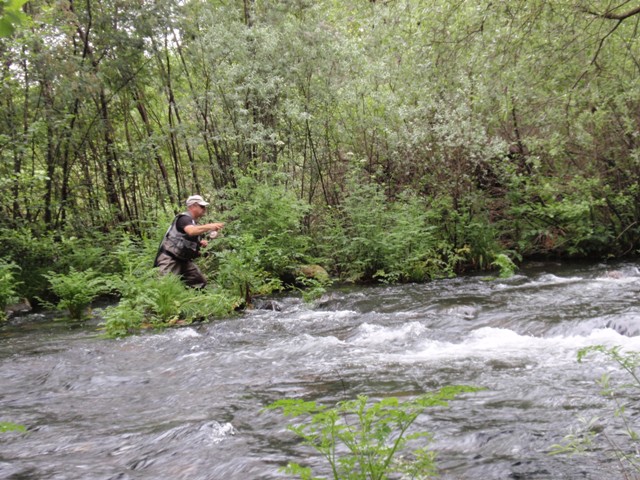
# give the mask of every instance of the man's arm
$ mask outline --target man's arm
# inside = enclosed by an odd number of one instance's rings
[[[188,225],[184,227],[185,233],[190,236],[198,236],[206,233],[212,231],[218,231],[224,227],[224,223],[220,222],[215,223],[211,223],[200,225]]]

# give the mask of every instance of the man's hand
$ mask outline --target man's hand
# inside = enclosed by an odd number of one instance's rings
[[[224,227],[225,224],[222,222],[218,222],[216,223],[212,223],[204,225],[211,231],[216,231],[216,232],[220,230]]]

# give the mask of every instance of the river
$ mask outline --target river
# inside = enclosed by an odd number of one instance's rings
[[[625,438],[617,432],[611,399],[602,396],[595,381],[607,372],[613,380],[626,381],[624,374],[598,354],[579,364],[576,359],[577,349],[590,345],[619,346],[640,352],[640,263],[562,265],[553,263],[527,264],[512,278],[491,280],[481,276],[468,276],[415,285],[336,288],[312,305],[295,296],[279,296],[280,311],[258,310],[211,323],[110,340],[101,337],[97,320],[72,326],[51,315],[33,314],[15,318],[0,327],[0,421],[22,424],[29,431],[0,433],[0,479],[68,479],[241,480],[290,478],[278,469],[292,460],[325,472],[322,461],[285,430],[290,419],[262,408],[279,398],[294,397],[330,404],[365,394],[373,400],[393,395],[405,399],[447,385],[474,385],[485,390],[465,395],[420,417],[414,427],[432,432],[441,479],[578,479],[625,478],[602,434],[588,456],[549,455],[550,448],[581,423],[579,419],[598,416],[607,436],[625,445]],[[637,399],[626,393],[619,401],[630,403],[627,412],[634,421],[640,412]]]

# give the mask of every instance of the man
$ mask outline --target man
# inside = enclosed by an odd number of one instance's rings
[[[185,284],[194,288],[204,288],[208,282],[193,260],[198,256],[201,247],[206,247],[208,242],[200,236],[211,231],[211,238],[215,238],[219,230],[223,228],[224,223],[212,223],[197,225],[197,221],[204,215],[209,204],[199,195],[192,195],[186,200],[187,211],[177,215],[167,231],[161,243],[153,267],[158,267],[161,274],[173,273],[181,277]]]

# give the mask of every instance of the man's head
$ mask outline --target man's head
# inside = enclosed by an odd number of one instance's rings
[[[186,204],[189,211],[194,218],[198,219],[204,215],[205,210],[209,203],[204,200],[202,196],[198,195],[192,195],[187,199]]]

